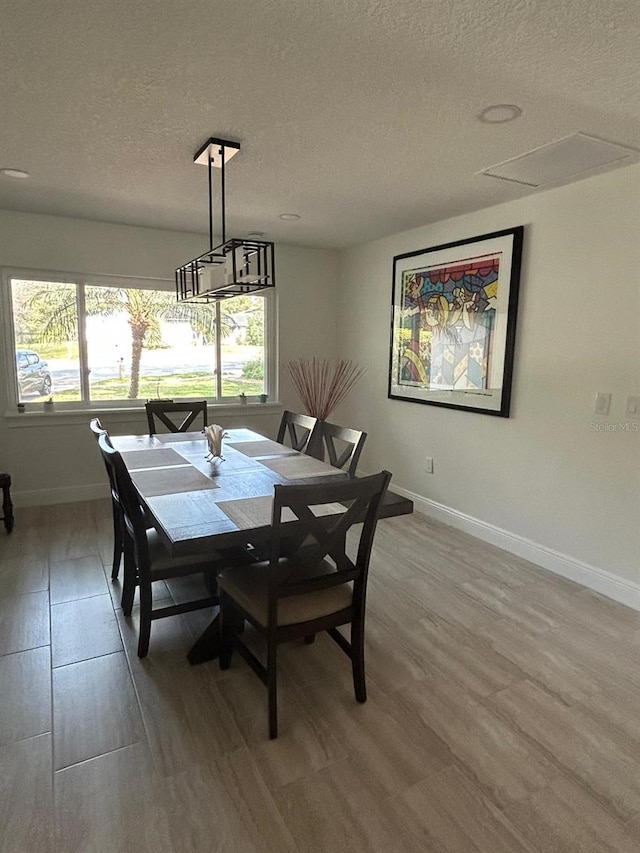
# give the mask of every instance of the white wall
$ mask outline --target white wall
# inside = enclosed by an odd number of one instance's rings
[[[175,266],[207,249],[207,236],[5,211],[0,211],[0,267],[172,279]],[[55,414],[31,416],[0,413],[0,468],[11,472],[13,483],[12,494],[17,504],[50,502],[96,496],[104,485],[104,472],[87,426],[90,415]],[[338,282],[338,253],[324,250],[276,246],[279,356],[281,365],[294,358],[307,354],[333,355],[338,342],[335,316]],[[248,424],[267,434],[275,434],[281,409],[279,405],[220,408],[215,419],[226,426]],[[102,421],[114,434],[146,432],[144,413],[134,414],[114,411],[101,414]],[[300,408],[286,375],[281,384],[280,400],[286,408]],[[0,347],[0,380],[6,375],[4,347]],[[3,405],[6,395],[0,394]]]
[[[393,472],[393,484],[426,499],[422,504],[428,511],[572,576],[610,593],[605,581],[618,585],[618,598],[637,594],[631,582],[640,580],[640,431],[594,432],[591,423],[625,421],[626,395],[640,394],[640,239],[640,169],[637,165],[517,201],[357,247],[344,254],[339,322],[342,354],[367,366],[368,374],[340,410],[341,421],[370,432],[361,466],[369,471],[384,466]],[[511,419],[507,419],[387,399],[392,262],[393,255],[522,224],[525,229]],[[594,416],[594,394],[599,391],[614,394],[609,417]],[[435,474],[424,473],[423,457],[435,458]]]

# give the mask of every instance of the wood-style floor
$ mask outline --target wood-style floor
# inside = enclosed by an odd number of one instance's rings
[[[380,522],[370,577],[367,634],[368,703],[361,706],[353,698],[348,661],[328,637],[281,648],[280,738],[268,741],[265,688],[239,659],[223,674],[215,662],[191,669],[184,656],[209,616],[200,612],[155,622],[148,659],[136,659],[136,619],[125,620],[118,606],[120,587],[108,580],[112,525],[107,501],[18,510],[13,535],[0,535],[0,851],[96,853],[182,851],[271,852],[500,853],[636,853],[640,848],[640,615],[515,557],[418,515]],[[179,600],[194,590],[162,584],[156,595]]]

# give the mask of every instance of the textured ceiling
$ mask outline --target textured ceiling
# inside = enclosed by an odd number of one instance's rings
[[[475,174],[479,170],[579,130],[640,149],[640,6],[636,0],[310,0],[28,0],[1,0],[2,49],[0,53],[0,166],[28,170],[30,181],[0,178],[0,208],[208,233],[206,169],[192,164],[193,153],[211,134],[241,140],[243,149],[228,166],[228,236],[242,236],[255,229],[278,241],[304,245],[343,247],[525,195],[532,190]],[[517,103],[524,112],[516,122],[491,126],[476,120],[485,105]],[[299,222],[280,221],[283,211],[301,215]]]

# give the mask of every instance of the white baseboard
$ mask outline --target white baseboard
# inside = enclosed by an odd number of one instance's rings
[[[415,510],[525,559],[539,566],[580,584],[629,607],[640,611],[640,584],[615,575],[601,568],[588,564],[562,553],[444,505],[394,485],[393,490],[414,501]]]
[[[109,490],[107,484],[91,484],[82,486],[73,486],[48,489],[12,492],[12,499],[14,506],[20,507],[50,505],[54,504],[84,501],[105,498],[109,497]]]

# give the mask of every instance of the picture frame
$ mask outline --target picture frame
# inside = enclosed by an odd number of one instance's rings
[[[511,228],[397,255],[393,259],[391,332],[388,398],[509,418],[524,226]]]

